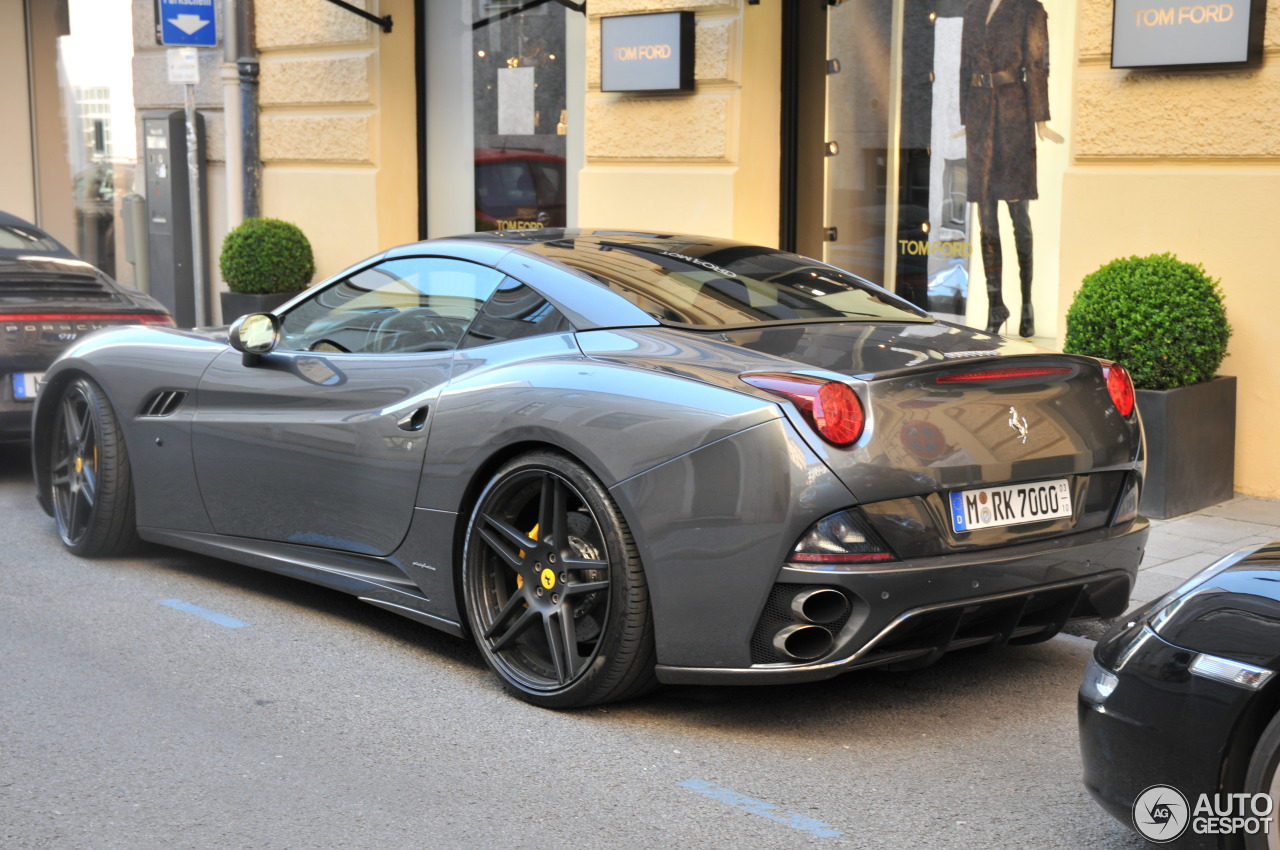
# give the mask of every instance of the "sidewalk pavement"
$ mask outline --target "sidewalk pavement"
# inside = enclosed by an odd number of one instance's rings
[[[1267,543],[1280,538],[1280,500],[1237,495],[1230,500],[1195,512],[1163,520],[1152,519],[1150,536],[1131,599],[1131,607],[1136,607],[1162,595],[1222,557],[1243,548]]]

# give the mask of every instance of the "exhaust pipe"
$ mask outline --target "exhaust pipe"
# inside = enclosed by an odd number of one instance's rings
[[[829,631],[816,625],[793,624],[785,627],[776,633],[772,642],[775,649],[781,655],[798,660],[813,660],[827,654],[835,643]]]
[[[826,624],[833,623],[845,615],[849,609],[849,603],[845,595],[834,589],[820,587],[802,591],[794,596],[791,603],[791,611],[797,618],[809,623]]]

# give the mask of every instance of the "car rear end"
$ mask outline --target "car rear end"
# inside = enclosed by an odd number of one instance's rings
[[[1041,355],[970,361],[856,377],[809,373],[745,373],[743,383],[777,396],[794,431],[850,491],[849,505],[827,509],[796,534],[768,586],[750,640],[749,663],[720,669],[659,668],[665,682],[806,681],[868,666],[923,667],[955,649],[1048,640],[1070,621],[1116,616],[1125,609],[1147,538],[1148,522],[1137,515],[1143,440],[1129,382],[1117,366],[1079,357]],[[813,403],[796,386],[808,383]]]
[[[1046,353],[1006,357],[929,357],[928,364],[859,377],[813,376],[806,381],[817,403],[810,405],[794,382],[804,375],[747,374],[743,382],[781,397],[798,430],[853,494],[855,503],[814,523],[795,543],[771,595],[752,644],[755,665],[834,664],[841,667],[929,662],[949,650],[976,645],[1047,640],[1071,620],[1120,614],[1126,604],[1145,542],[1147,523],[1137,516],[1141,471],[1141,433],[1130,382],[1121,367],[1091,359]],[[846,603],[827,593],[826,610],[808,611],[822,588],[838,592]],[[838,404],[820,404],[823,391]]]
[[[0,441],[21,441],[29,438],[33,403],[45,370],[70,343],[99,328],[133,324],[152,324],[173,327],[173,320],[163,306],[144,294],[123,288],[90,265],[80,261],[49,257],[0,257]]]
[[[727,532],[709,494],[683,502],[682,528],[644,528],[650,550],[663,552],[678,583],[652,582],[654,594],[702,618],[663,618],[659,677],[669,683],[795,682],[819,679],[862,667],[927,665],[951,650],[1048,640],[1074,620],[1116,616],[1126,608],[1150,526],[1137,512],[1143,463],[1142,434],[1130,382],[1122,367],[1096,359],[1033,350],[1032,346],[942,325],[849,324],[808,331],[799,326],[711,332],[651,328],[578,335],[585,354],[647,370],[674,369],[661,352],[682,349],[684,377],[749,393],[776,405],[781,422],[771,444],[751,431],[730,437],[620,485],[617,491],[638,516],[666,516],[661,501],[703,479],[737,479],[728,502],[773,505],[755,510],[751,529]],[[823,350],[843,352],[844,372],[795,344],[789,352],[769,335],[776,332],[797,341],[821,333]],[[953,343],[921,342],[928,328],[942,330]],[[853,365],[856,335],[869,353]],[[772,528],[767,540],[753,534],[756,526]],[[725,458],[751,458],[727,467]]]
[[[619,310],[576,338],[587,357],[748,393],[775,405],[785,423],[765,449],[751,433],[733,435],[620,485],[616,491],[636,516],[664,516],[663,495],[686,490],[688,482],[737,476],[731,493],[752,528],[731,533],[706,498],[686,503],[680,519],[700,540],[658,524],[643,531],[678,582],[652,581],[656,610],[701,611],[701,619],[665,617],[659,624],[659,676],[667,682],[801,681],[866,666],[927,664],[951,649],[1049,639],[1071,620],[1119,615],[1125,608],[1145,546],[1149,523],[1137,514],[1143,468],[1143,438],[1131,381],[1120,364],[1063,354],[941,321],[862,279],[809,258],[715,239],[596,231],[499,236],[607,288],[644,314],[640,319]],[[744,514],[747,493],[770,493],[768,504]],[[750,456],[751,464],[734,466],[723,458]]]

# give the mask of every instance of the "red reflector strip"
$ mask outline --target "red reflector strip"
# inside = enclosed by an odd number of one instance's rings
[[[107,322],[121,324],[135,324],[175,326],[172,318],[166,315],[149,313],[133,314],[96,313],[88,314],[64,313],[18,313],[14,314],[0,314],[0,322]]]
[[[939,376],[936,380],[937,383],[951,383],[1008,380],[1026,378],[1048,377],[1069,374],[1074,371],[1074,367],[1064,366],[1054,366],[1050,367],[1016,367],[992,369]]]
[[[877,552],[875,553],[792,553],[788,560],[798,562],[837,563],[874,562],[894,560],[894,556],[887,552]]]

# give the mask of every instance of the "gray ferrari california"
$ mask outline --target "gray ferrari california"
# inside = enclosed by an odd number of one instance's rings
[[[1129,377],[1119,364],[1057,353],[943,322],[861,278],[802,256],[719,239],[616,231],[539,230],[428,241],[389,250],[314,286],[276,311],[240,317],[229,329],[110,328],[77,340],[48,371],[35,407],[33,453],[39,498],[69,550],[88,557],[120,554],[140,538],[306,579],[456,635],[471,636],[507,688],[539,706],[572,707],[628,698],[665,683],[785,683],[821,679],[866,666],[924,666],[954,648],[1046,641],[1073,619],[1115,616],[1124,611],[1149,528],[1138,512],[1144,441]]]

